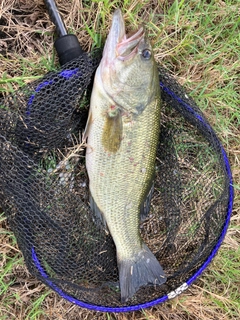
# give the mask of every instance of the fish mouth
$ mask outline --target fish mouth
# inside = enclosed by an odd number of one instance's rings
[[[122,14],[120,9],[117,9],[114,13],[112,23],[109,34],[106,41],[104,49],[103,56],[106,60],[106,62],[110,62],[117,58],[124,61],[131,58],[137,53],[138,49],[138,45],[144,37],[145,32],[142,26],[136,33],[129,37],[126,33],[125,29],[125,25]]]

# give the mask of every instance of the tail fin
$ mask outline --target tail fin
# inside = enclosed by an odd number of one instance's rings
[[[160,264],[156,258],[153,254],[145,244],[143,244],[143,249],[134,257],[132,259],[119,261],[121,260],[119,258],[118,262],[119,274],[121,294],[121,302],[124,303],[128,301],[136,292],[140,287],[146,285],[151,284],[156,285],[160,285],[166,282],[166,277],[162,268]]]

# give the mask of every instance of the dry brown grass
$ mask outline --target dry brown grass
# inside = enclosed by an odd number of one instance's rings
[[[215,270],[222,270],[223,256],[219,254],[201,279],[191,286],[189,290],[173,300],[161,305],[140,312],[113,314],[98,313],[75,306],[61,298],[30,275],[23,262],[22,255],[18,248],[14,237],[7,227],[5,218],[1,220],[0,241],[0,249],[1,255],[0,268],[4,276],[2,282],[6,284],[6,290],[0,299],[0,319],[15,319],[19,320],[30,319],[68,320],[77,319],[94,319],[105,320],[109,319],[124,320],[130,319],[193,320],[229,320],[238,318],[232,316],[231,309],[233,308],[231,282],[221,283],[215,275]],[[0,84],[5,90],[16,89],[22,82],[13,78],[26,76],[25,82],[30,81],[29,75],[35,76],[42,75],[52,67],[53,37],[54,26],[50,22],[42,0],[2,0],[0,4],[0,78],[13,79],[13,82]],[[189,89],[197,88],[195,94],[201,92],[197,85],[202,83],[203,74],[208,82],[207,94],[226,83],[222,69],[217,70],[213,66],[221,62],[225,69],[239,67],[238,61],[234,56],[228,57],[223,54],[220,62],[219,57],[215,59],[209,56],[214,53],[205,54],[209,59],[209,65],[200,59],[196,62],[193,55],[189,55],[189,61],[175,59],[176,55],[184,55],[184,40],[176,36],[180,30],[171,23],[163,28],[163,19],[153,30],[153,38],[161,41],[161,45],[156,50],[156,59],[166,65],[168,69],[176,73],[180,82],[186,84]],[[84,0],[66,1],[61,0],[57,2],[62,13],[68,30],[74,30],[85,50],[89,50],[92,43],[89,39],[89,35],[84,26],[84,22],[95,30],[100,30],[101,24],[97,18],[103,8],[103,4],[93,2],[88,9]],[[239,149],[240,125],[239,120],[233,118],[230,123],[221,133],[231,160],[233,177],[239,188],[240,174],[240,153]],[[229,229],[222,248],[226,255],[229,250],[239,250],[240,238],[240,230],[236,226],[240,226],[240,204],[239,189],[236,189],[235,201],[231,225]],[[228,118],[231,107],[225,100],[215,100],[210,96],[205,111],[211,123],[216,124],[216,117],[214,105],[218,104],[221,115]],[[147,1],[142,10],[140,16],[148,20],[150,8],[154,14],[163,14],[163,5],[170,7],[173,1],[154,1]],[[192,30],[199,24],[198,20],[185,21],[183,16],[181,23]],[[217,1],[220,9],[217,11],[218,17],[226,13],[226,3],[222,1]],[[41,297],[45,297],[35,312],[29,313]],[[108,12],[104,13],[105,25],[109,25],[111,17]],[[135,9],[139,1],[132,1],[129,7],[129,11]],[[209,35],[214,43],[214,36],[206,33],[202,35],[206,42]],[[240,280],[236,278],[235,287],[240,290]],[[221,126],[216,125],[216,129],[220,131]],[[240,306],[235,305],[235,310],[239,310]]]

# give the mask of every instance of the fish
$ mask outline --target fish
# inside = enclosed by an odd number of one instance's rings
[[[149,203],[149,195],[151,195],[155,172],[155,163],[160,127],[160,121],[161,99],[158,72],[151,45],[144,26],[131,36],[126,34],[123,16],[119,8],[113,13],[112,24],[104,48],[101,61],[96,71],[91,96],[89,113],[84,135],[86,143],[86,167],[89,179],[90,203],[92,211],[97,220],[102,221],[115,242],[119,277],[119,283],[121,295],[121,302],[126,303],[143,285],[161,285],[167,280],[162,267],[154,255],[143,241],[140,234],[140,224],[141,218],[146,216],[146,203]]]

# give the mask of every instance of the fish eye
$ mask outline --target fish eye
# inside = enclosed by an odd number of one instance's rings
[[[152,51],[148,49],[144,49],[141,54],[142,54],[142,57],[147,60],[149,60],[150,59],[152,54],[151,52]]]

